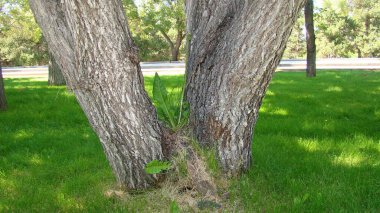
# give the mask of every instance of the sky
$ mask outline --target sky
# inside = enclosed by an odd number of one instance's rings
[[[140,6],[142,1],[140,0],[134,0],[134,1],[137,6]]]
[[[322,4],[323,0],[314,0],[315,6],[316,7],[322,7]]]

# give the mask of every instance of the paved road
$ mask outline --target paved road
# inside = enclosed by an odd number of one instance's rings
[[[348,69],[378,70],[380,70],[380,57],[375,59],[319,59],[317,62],[317,68],[322,70],[331,69],[337,70]],[[177,75],[184,74],[185,68],[185,64],[182,62],[142,62],[141,65],[143,73],[145,76],[154,75],[156,71],[161,75]],[[3,67],[3,74],[5,78],[32,77],[47,77],[48,73],[47,66],[37,66],[33,67]],[[306,66],[305,60],[282,60],[278,68],[278,71],[303,71]]]

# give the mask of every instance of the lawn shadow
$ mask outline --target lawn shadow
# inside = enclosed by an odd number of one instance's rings
[[[6,79],[9,110],[0,114],[0,198],[0,211],[45,211],[49,212],[62,211],[81,211],[88,210],[107,209],[107,205],[113,205],[111,200],[107,200],[103,195],[104,190],[113,185],[115,181],[98,139],[89,125],[85,116],[76,101],[74,95],[67,93],[65,86],[57,87],[47,86],[46,81],[30,81],[30,79]]]
[[[380,73],[369,72],[364,75],[360,73],[334,72],[325,72],[315,79],[306,79],[303,73],[277,73],[267,92],[256,128],[253,144],[253,167],[241,180],[238,188],[248,210],[261,211],[310,211],[314,212],[329,211],[376,211],[380,210],[380,159],[380,120],[376,113],[380,106],[379,101],[380,93],[374,95],[371,91],[376,90],[377,82],[372,82],[373,79],[380,79]],[[285,81],[292,81],[288,85]]]
[[[98,138],[90,126],[74,95],[67,92],[65,86],[48,86],[45,80],[23,79],[6,79],[7,90],[9,105],[9,110],[0,114],[0,212],[27,212],[31,211],[54,212],[89,212],[106,212],[110,211],[121,212],[139,212],[146,211],[151,206],[156,206],[163,209],[167,208],[171,200],[163,200],[159,203],[160,195],[152,198],[145,194],[123,200],[117,198],[104,196],[105,192],[110,189],[117,189],[115,178],[107,161]],[[169,86],[176,87],[178,80],[174,77],[169,79]]]

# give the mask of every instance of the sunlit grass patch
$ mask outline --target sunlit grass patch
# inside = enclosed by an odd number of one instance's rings
[[[239,205],[236,211],[259,212],[379,212],[380,204],[380,73],[355,71],[341,72],[319,72],[316,79],[306,79],[304,73],[276,73],[265,97],[255,131],[253,143],[253,159],[251,169],[239,179],[235,180],[230,193],[230,202]],[[138,194],[128,195],[124,200],[106,196],[105,191],[115,188],[115,180],[98,140],[88,123],[73,94],[66,92],[66,87],[48,87],[45,79],[6,79],[5,83],[9,106],[9,111],[0,113],[0,212],[157,212],[168,212],[171,201],[175,198],[172,189],[157,189]],[[183,76],[161,76],[169,90],[178,94],[184,81]],[[219,174],[214,158],[215,152],[205,152],[205,157],[210,157],[208,164],[215,174]],[[145,78],[147,92],[151,97],[153,77]]]
[[[327,88],[323,91],[330,92],[341,92],[344,90],[340,87],[336,86],[331,86]]]

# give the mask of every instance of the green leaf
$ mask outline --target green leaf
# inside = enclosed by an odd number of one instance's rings
[[[176,201],[172,201],[170,207],[170,213],[179,213],[180,211],[180,209]]]
[[[162,109],[165,115],[168,119],[171,126],[171,127],[175,127],[174,117],[170,111],[169,107],[168,94],[167,90],[165,86],[156,72],[155,75],[153,85],[153,99],[158,105],[158,107]]]
[[[170,169],[171,165],[171,163],[167,161],[164,161],[154,160],[150,162],[145,166],[145,169],[146,173],[151,174],[158,174],[162,172],[163,171]]]

